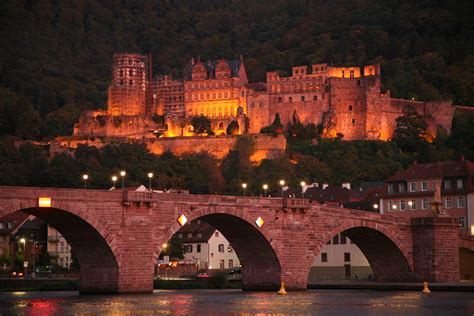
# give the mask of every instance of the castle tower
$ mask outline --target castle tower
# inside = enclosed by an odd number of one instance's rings
[[[145,113],[146,93],[146,77],[145,56],[137,54],[121,54],[114,54],[114,59],[112,69],[112,80],[108,90],[108,110],[109,114],[114,116],[121,115],[133,116],[134,115],[142,115]]]

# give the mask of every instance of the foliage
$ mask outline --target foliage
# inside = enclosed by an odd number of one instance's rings
[[[227,273],[224,271],[218,271],[210,276],[208,280],[208,286],[211,288],[220,288],[220,289],[228,287],[227,286],[228,281],[227,277]]]
[[[160,254],[160,259],[163,259],[164,256],[168,256],[173,259],[183,259],[184,257],[182,246],[180,241],[176,238],[172,238],[167,244],[167,247],[162,250]]]
[[[194,116],[191,120],[191,124],[193,128],[193,133],[196,135],[200,135],[204,134],[211,135],[213,134],[211,127],[211,121],[205,116],[202,115],[198,116]]]
[[[238,135],[240,127],[239,126],[238,122],[234,120],[232,120],[228,127],[226,131],[227,135]]]
[[[275,136],[276,136],[283,133],[283,126],[281,122],[280,115],[279,113],[276,113],[275,116],[273,123],[271,125],[264,127],[260,130],[260,133],[264,133],[271,134]]]
[[[402,150],[410,152],[421,152],[426,149],[428,145],[426,139],[427,124],[422,115],[419,114],[412,105],[408,105],[403,108],[402,115],[396,119],[396,127],[394,132],[393,139]]]

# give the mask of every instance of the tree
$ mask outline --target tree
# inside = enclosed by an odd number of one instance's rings
[[[213,135],[213,133],[211,127],[211,123],[209,119],[205,116],[201,115],[202,116],[194,116],[191,121],[191,124],[193,128],[193,133],[196,135],[201,135],[206,133],[208,135]]]
[[[275,118],[272,124],[268,126],[264,127],[260,130],[260,133],[267,133],[276,136],[283,133],[283,126],[281,122],[280,115],[281,114],[277,113],[275,114]]]
[[[232,120],[228,127],[226,131],[227,135],[238,135],[240,127],[239,126],[238,122],[236,120]]]
[[[423,116],[419,114],[413,106],[409,105],[404,107],[401,116],[396,119],[396,128],[394,132],[393,139],[401,149],[407,151],[412,152],[416,152],[422,146],[426,143],[425,137],[426,137],[427,124]]]

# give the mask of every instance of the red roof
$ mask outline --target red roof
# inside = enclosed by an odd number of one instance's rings
[[[474,163],[469,161],[459,160],[457,161],[435,162],[436,163],[413,164],[408,169],[400,171],[386,181],[387,182],[393,182],[410,180],[429,179],[437,179],[453,177],[457,177],[474,176]]]

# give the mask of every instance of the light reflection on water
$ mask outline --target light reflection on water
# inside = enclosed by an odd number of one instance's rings
[[[76,292],[48,292],[0,293],[0,315],[146,315],[292,315],[349,315],[377,315],[381,314],[388,315],[424,314],[437,315],[474,315],[474,293],[462,292],[433,292],[428,295],[416,292],[368,291],[314,290],[303,292],[291,292],[286,296],[280,296],[272,292],[242,292],[238,290],[181,290],[177,291],[157,290],[151,295],[80,295]]]

